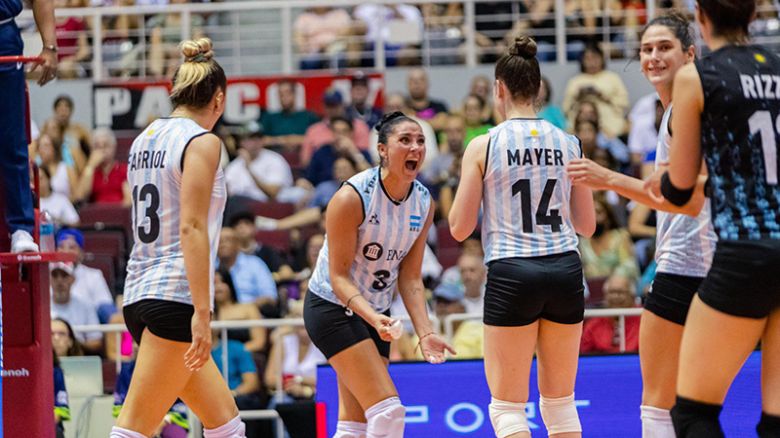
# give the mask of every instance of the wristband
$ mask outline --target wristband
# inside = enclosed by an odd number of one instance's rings
[[[436,333],[432,331],[425,334],[419,338],[418,343],[416,349],[419,348],[420,348],[421,353],[423,353],[421,347],[421,343],[423,339],[431,335],[435,334]]]
[[[692,196],[696,185],[688,189],[680,189],[674,186],[670,179],[668,171],[661,176],[661,192],[663,196],[673,204],[678,207],[683,206],[688,203]]]

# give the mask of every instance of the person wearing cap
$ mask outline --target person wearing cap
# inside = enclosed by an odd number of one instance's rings
[[[321,147],[327,144],[331,144],[335,141],[335,136],[331,129],[331,120],[337,117],[347,118],[342,95],[338,90],[332,88],[325,92],[323,97],[324,109],[324,119],[308,128],[306,132],[300,152],[300,157],[301,165],[307,166],[310,162],[314,153]],[[362,119],[353,119],[352,141],[357,148],[361,150],[368,150],[370,131],[368,126]]]
[[[82,301],[90,303],[96,307],[101,324],[105,323],[116,311],[114,300],[103,273],[98,269],[92,268],[83,264],[84,254],[84,237],[80,230],[70,228],[63,228],[57,234],[55,240],[58,252],[68,253],[76,255],[76,261],[74,265],[74,272],[73,293]]]
[[[264,127],[267,145],[281,146],[288,150],[293,150],[303,143],[305,133],[308,128],[319,121],[319,117],[315,114],[304,109],[300,110],[296,109],[296,82],[288,79],[283,79],[275,84],[278,94],[278,100],[281,107],[281,111],[275,112],[263,111],[259,122]]]
[[[369,79],[363,72],[359,72],[352,77],[351,82],[350,96],[351,100],[350,104],[346,109],[346,116],[351,119],[359,119],[364,121],[371,130],[381,119],[383,113],[380,109],[370,105],[368,101],[369,95]]]
[[[256,123],[250,123],[246,128],[247,133],[241,139],[237,158],[230,163],[225,170],[225,177],[229,196],[244,196],[259,201],[274,201],[282,190],[293,185],[293,178],[290,166],[281,154],[264,148],[264,138],[263,127]]]
[[[74,266],[70,263],[59,262],[50,264],[51,298],[51,317],[66,320],[73,326],[88,325],[97,325],[99,322],[96,308],[89,302],[74,296]],[[86,352],[94,354],[100,353],[102,346],[102,334],[98,332],[77,332],[76,336]]]

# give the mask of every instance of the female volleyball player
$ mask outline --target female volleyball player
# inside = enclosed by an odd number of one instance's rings
[[[595,229],[595,213],[591,189],[572,185],[564,170],[569,161],[582,156],[579,140],[535,116],[534,103],[541,81],[535,40],[525,36],[517,39],[496,64],[494,94],[497,108],[506,121],[470,142],[465,152],[460,183],[449,217],[451,233],[460,242],[471,234],[477,223],[481,204],[483,208],[482,236],[488,273],[484,307],[485,340],[484,345],[486,375],[492,398],[488,411],[497,437],[531,437],[525,414],[530,370],[535,349],[539,364],[540,410],[550,436],[577,437],[582,434],[574,399],[574,388],[584,310],[583,279],[577,233],[590,237]]]
[[[644,438],[675,438],[670,412],[675,400],[680,342],[690,303],[709,269],[716,241],[704,195],[705,175],[701,175],[697,184],[695,202],[691,202],[687,210],[649,196],[645,190],[643,181],[602,167],[587,159],[571,161],[567,169],[574,184],[584,184],[594,189],[613,190],[625,197],[658,210],[656,250],[657,273],[645,305],[640,328],[640,357],[643,381],[641,414]],[[695,55],[694,41],[689,20],[683,15],[675,12],[655,18],[648,23],[640,38],[640,62],[643,73],[656,90],[665,110],[659,131],[656,153],[656,168],[668,167],[670,131],[668,126],[672,108],[672,85],[675,73],[684,65],[693,62]],[[682,214],[688,211],[700,211],[695,218]]]
[[[780,269],[780,230],[777,144],[780,124],[780,58],[772,50],[748,43],[748,26],[756,10],[756,0],[698,0],[696,14],[702,37],[713,53],[680,69],[675,78],[673,92],[672,141],[668,171],[650,181],[647,187],[657,196],[658,187],[665,198],[676,205],[688,204],[698,179],[702,154],[707,165],[711,195],[713,223],[718,240],[711,268],[691,305],[681,343],[676,403],[671,413],[677,437],[723,437],[719,414],[730,384],[760,339],[762,347],[762,395],[763,413],[757,428],[760,437],[780,437],[780,283],[776,280]]]
[[[445,351],[455,352],[434,332],[426,310],[421,272],[425,241],[434,213],[429,191],[415,179],[425,158],[425,140],[421,127],[413,120],[397,112],[385,116],[377,126],[380,165],[351,177],[334,196],[328,206],[326,221],[326,241],[320,252],[305,301],[304,314],[305,326],[313,342],[324,354],[337,373],[339,390],[339,422],[335,437],[382,437],[395,438],[403,436],[405,410],[387,370],[391,338],[401,324],[390,318],[389,311],[396,284],[416,330],[423,355],[431,364],[445,361]]]
[[[244,427],[232,396],[210,355],[210,314],[213,304],[213,276],[219,233],[226,197],[224,177],[220,167],[220,139],[210,132],[225,108],[226,73],[213,58],[210,39],[182,42],[181,47],[185,60],[174,73],[171,100],[175,108],[170,117],[156,120],[135,139],[129,155],[128,179],[132,189],[134,242],[128,266],[123,313],[128,329],[139,347],[135,372],[121,413],[111,433],[111,438],[137,438],[151,436],[177,397],[193,410],[204,425],[205,438],[244,438]]]

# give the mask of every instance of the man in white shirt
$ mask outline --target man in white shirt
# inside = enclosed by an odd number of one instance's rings
[[[283,156],[264,147],[264,135],[260,126],[255,124],[249,128],[249,132],[240,142],[239,156],[225,168],[225,177],[229,196],[244,196],[259,201],[275,200],[282,190],[293,185],[293,180],[291,168]]]
[[[116,311],[114,300],[105,278],[100,270],[86,266],[82,263],[84,256],[84,236],[78,229],[64,228],[57,233],[56,240],[57,251],[76,255],[76,261],[73,274],[74,278],[73,293],[77,298],[94,306],[97,311],[100,322],[105,323]]]
[[[69,263],[58,262],[50,264],[51,297],[51,317],[64,319],[73,326],[88,325],[99,325],[96,309],[91,302],[80,299],[74,293],[74,266]],[[98,332],[77,332],[76,336],[86,352],[96,354],[100,353],[102,346],[102,334]]]

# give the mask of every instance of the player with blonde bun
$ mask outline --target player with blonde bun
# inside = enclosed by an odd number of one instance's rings
[[[211,355],[211,335],[210,322],[214,296],[213,283],[214,263],[227,193],[223,173],[220,166],[221,142],[211,131],[225,108],[226,75],[220,65],[214,60],[211,41],[203,38],[196,41],[185,41],[180,45],[184,60],[175,73],[170,97],[175,109],[169,117],[154,120],[135,140],[129,154],[128,179],[133,195],[132,215],[134,244],[128,265],[123,312],[128,329],[139,347],[136,365],[126,399],[110,438],[140,438],[154,435],[169,408],[179,398],[193,411],[204,425],[204,438],[245,438],[245,426],[238,416],[237,406]]]

